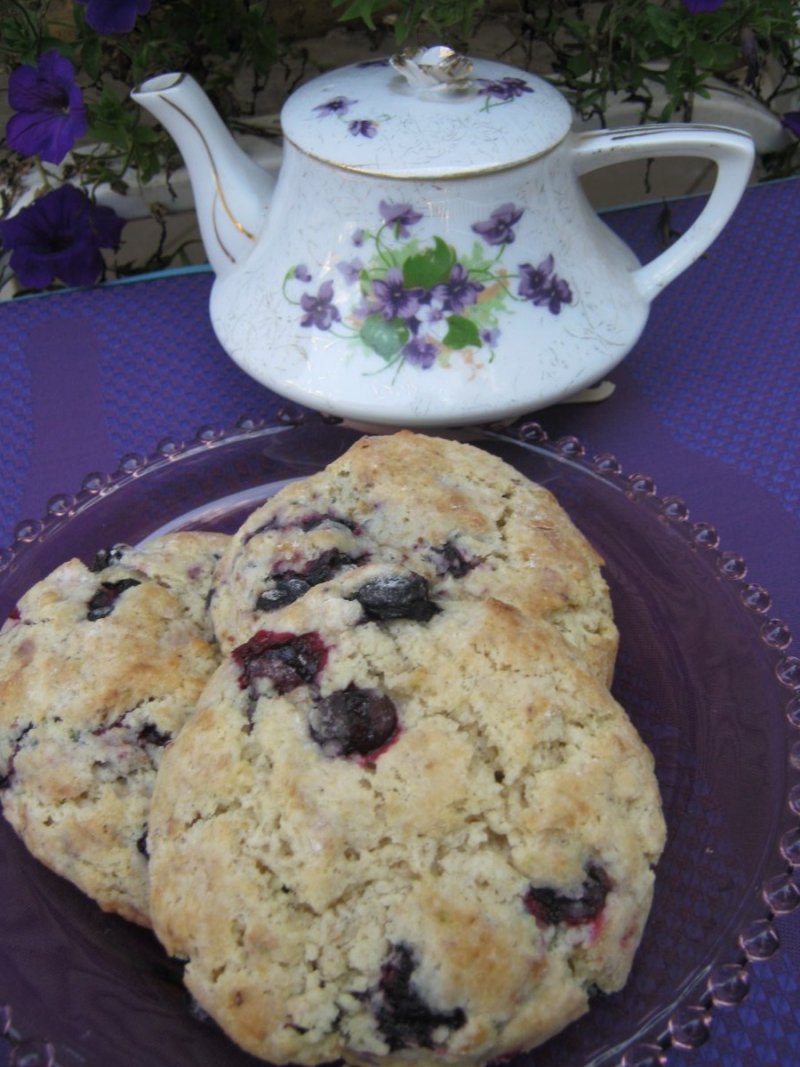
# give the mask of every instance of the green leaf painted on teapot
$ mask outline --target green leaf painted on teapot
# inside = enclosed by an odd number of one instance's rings
[[[410,332],[400,319],[385,320],[381,315],[370,315],[364,321],[360,330],[360,339],[368,347],[387,361],[398,354],[409,339]]]
[[[482,347],[482,341],[476,323],[460,315],[451,315],[448,320],[448,329],[443,341],[443,345],[455,350],[463,349],[471,346]]]
[[[438,236],[434,238],[434,247],[409,257],[403,264],[403,278],[406,286],[428,289],[445,282],[448,278],[451,270],[457,261],[455,250]]]

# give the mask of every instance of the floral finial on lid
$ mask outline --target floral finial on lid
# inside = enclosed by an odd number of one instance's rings
[[[473,72],[473,64],[469,59],[446,46],[437,45],[419,50],[413,53],[406,51],[392,57],[390,63],[393,69],[404,76],[412,88],[424,91],[439,91],[466,90],[473,87],[471,76]]]

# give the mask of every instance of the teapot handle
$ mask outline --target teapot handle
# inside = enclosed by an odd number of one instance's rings
[[[742,131],[724,127],[695,124],[655,124],[644,126],[595,131],[576,135],[573,147],[575,169],[579,175],[613,164],[636,159],[670,156],[706,157],[717,165],[716,180],[707,203],[695,221],[677,241],[650,262],[634,271],[632,277],[641,295],[649,302],[672,280],[701,256],[727,223],[738,204],[751,176],[755,153],[752,138]]]

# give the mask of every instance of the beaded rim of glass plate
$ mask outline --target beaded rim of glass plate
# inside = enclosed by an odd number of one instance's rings
[[[485,428],[479,432],[485,439],[521,443],[569,463],[601,479],[639,505],[648,508],[687,542],[722,580],[733,584],[742,607],[756,621],[761,642],[772,656],[775,681],[785,693],[784,709],[789,738],[787,757],[787,796],[771,870],[759,887],[764,914],[748,922],[738,935],[738,954],[728,962],[716,964],[701,983],[695,982],[668,1016],[624,1051],[615,1067],[666,1067],[672,1050],[689,1051],[709,1041],[715,1010],[740,1006],[751,987],[750,966],[773,958],[781,945],[775,921],[800,907],[800,657],[789,652],[793,637],[787,623],[771,614],[772,599],[765,587],[748,581],[748,567],[741,555],[722,548],[720,535],[710,523],[690,520],[689,507],[679,496],[658,494],[653,478],[641,473],[625,474],[621,463],[612,453],[590,453],[575,435],[551,439],[539,422],[527,421],[515,428]],[[234,442],[285,432],[307,425],[312,418],[333,426],[342,423],[340,419],[313,414],[286,406],[272,419],[241,417],[233,428],[201,427],[192,440],[162,439],[151,454],[126,453],[113,474],[90,473],[76,494],[60,493],[50,498],[44,518],[19,522],[11,546],[0,549],[0,578],[29,545],[51,539],[65,521],[131,481],[169,466],[181,457],[200,454]],[[0,1004],[0,1051],[8,1052],[12,1062],[32,1067],[56,1067],[59,1049],[47,1040],[22,1034],[14,1024],[13,1006]]]

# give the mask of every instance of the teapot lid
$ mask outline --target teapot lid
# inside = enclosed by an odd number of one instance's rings
[[[559,91],[540,78],[496,61],[466,58],[441,45],[417,53],[357,63],[318,77],[299,88],[285,103],[281,115],[284,136],[303,152],[318,159],[359,173],[400,178],[438,178],[463,176],[505,169],[547,152],[563,139],[572,124],[571,108]]]

